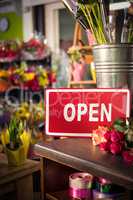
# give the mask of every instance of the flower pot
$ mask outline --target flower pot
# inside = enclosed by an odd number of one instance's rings
[[[25,153],[24,147],[22,144],[18,149],[14,150],[9,149],[7,146],[5,150],[7,156],[8,164],[11,166],[19,166],[25,163],[26,159],[26,157],[27,157]]]
[[[124,43],[122,44],[117,44],[101,45],[97,45],[93,46],[94,64],[95,62],[96,69],[96,73],[97,87],[100,88],[129,88],[133,93],[133,44],[128,44]]]

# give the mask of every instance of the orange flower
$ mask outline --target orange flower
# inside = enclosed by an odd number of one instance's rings
[[[93,145],[98,145],[103,142],[106,142],[106,138],[105,140],[104,135],[108,130],[108,128],[103,126],[98,126],[98,129],[93,130],[92,135],[92,139]]]

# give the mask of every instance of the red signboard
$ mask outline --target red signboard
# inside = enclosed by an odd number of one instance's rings
[[[129,90],[125,89],[47,89],[46,92],[46,134],[56,136],[61,136],[82,137],[86,137],[91,136],[92,130],[97,128],[98,126],[107,125],[111,125],[114,120],[118,118],[125,118],[129,117],[130,111],[130,95]]]

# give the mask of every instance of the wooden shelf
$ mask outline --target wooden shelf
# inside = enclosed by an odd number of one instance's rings
[[[66,190],[57,192],[53,193],[49,193],[51,194],[47,193],[46,195],[46,199],[49,200],[71,200],[70,196],[68,195],[68,191]]]
[[[70,85],[83,84],[90,84],[95,85],[97,83],[93,80],[86,80],[84,81],[80,81],[74,82],[76,81],[70,81]]]
[[[92,80],[82,80],[84,81],[80,81],[74,82],[76,81],[70,81],[68,87],[73,88],[78,88],[76,87],[83,88],[96,88],[96,81]]]
[[[72,198],[68,195],[68,191],[66,190],[62,191],[60,191],[53,193],[48,194],[47,192],[46,196],[46,200],[72,200]],[[124,194],[120,194],[114,199],[119,200],[125,200],[126,199],[127,200],[127,196],[126,193],[122,193]],[[97,199],[89,199],[92,200],[99,200]],[[100,200],[104,200],[106,199],[102,199]]]

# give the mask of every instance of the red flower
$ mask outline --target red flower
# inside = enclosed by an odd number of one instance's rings
[[[38,47],[42,45],[42,42],[38,39],[32,38],[27,42],[27,46],[28,45],[32,47]]]
[[[111,143],[110,148],[110,152],[113,154],[120,154],[121,153],[123,144],[119,143]]]
[[[132,163],[133,161],[133,152],[129,151],[124,151],[122,154],[124,161],[129,162],[127,163]]]
[[[100,150],[105,151],[109,151],[110,149],[110,143],[108,142],[102,142],[101,144],[100,142],[99,148],[100,146]]]
[[[108,131],[104,134],[104,138],[108,141],[110,141],[111,134],[109,133],[112,133]]]
[[[111,132],[111,141],[115,143],[121,141],[125,140],[124,139],[124,134],[120,132],[113,130]]]
[[[36,76],[35,77],[33,80],[28,81],[24,84],[24,88],[26,88],[30,89],[34,91],[38,91],[40,88],[38,80]]]

